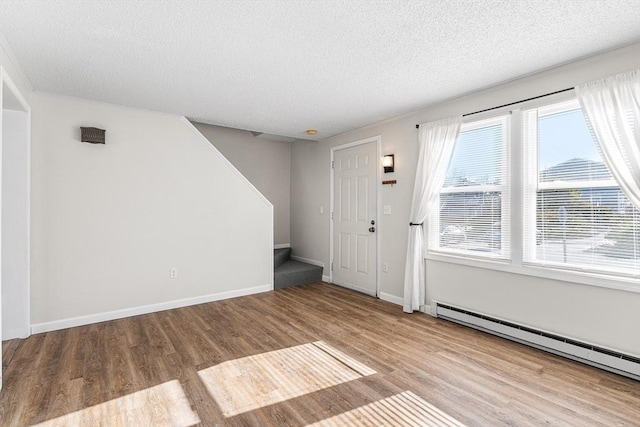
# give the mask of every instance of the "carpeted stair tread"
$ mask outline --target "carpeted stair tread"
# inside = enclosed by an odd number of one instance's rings
[[[323,268],[318,266],[290,259],[276,268],[274,274],[274,288],[278,289],[315,282],[321,281]]]
[[[288,260],[289,260],[291,252],[291,248],[281,248],[279,249],[274,249],[274,268],[277,268],[283,264]]]

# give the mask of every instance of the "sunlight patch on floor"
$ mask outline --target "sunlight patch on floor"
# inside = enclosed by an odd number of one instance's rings
[[[401,393],[352,410],[318,422],[310,425],[310,427],[340,427],[347,426],[360,427],[405,426],[428,427],[465,427],[461,423],[409,391]]]
[[[174,380],[87,408],[38,424],[32,427],[43,427],[72,426],[76,427],[89,426],[152,426],[156,427],[167,426],[175,426],[186,427],[201,423],[198,415],[192,410],[189,402],[178,380]]]
[[[323,342],[320,341],[224,362],[197,372],[225,416],[228,417],[287,400],[376,373],[375,371]]]

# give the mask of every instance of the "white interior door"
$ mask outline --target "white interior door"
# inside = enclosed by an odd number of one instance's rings
[[[379,165],[377,141],[368,142],[347,148],[337,149],[333,152],[333,187],[332,282],[371,295],[377,295],[377,241],[376,237],[377,221],[377,181]]]

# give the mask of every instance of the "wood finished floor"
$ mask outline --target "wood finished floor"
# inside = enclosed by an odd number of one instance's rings
[[[336,425],[354,421],[369,408],[380,408],[384,404],[413,399],[467,426],[568,426],[640,426],[640,383],[626,378],[422,314],[405,315],[398,306],[331,285],[315,284],[46,333],[3,343],[4,386],[0,396],[0,426],[76,425],[83,415],[90,425],[100,425],[97,412],[117,411],[119,406],[154,412],[152,425],[190,423],[200,419],[201,425],[259,426]],[[201,373],[226,362],[320,341],[377,372],[226,418],[209,393]],[[128,419],[106,418],[103,425],[136,424],[136,416],[145,417],[145,413],[133,413]],[[138,407],[147,400],[151,407]]]

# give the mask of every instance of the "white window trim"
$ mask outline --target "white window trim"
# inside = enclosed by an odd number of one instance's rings
[[[447,187],[443,187],[439,194],[465,193],[496,192],[501,192],[507,189],[505,185],[501,184],[494,185],[477,185],[461,187],[452,187],[454,186]]]
[[[511,221],[510,225],[512,241],[511,260],[503,258],[475,257],[468,254],[429,248],[429,241],[425,238],[425,260],[455,264],[547,279],[636,293],[640,293],[640,278],[626,276],[556,268],[552,265],[541,263],[533,264],[523,261],[522,235],[524,231],[524,218],[521,211],[524,200],[523,182],[524,176],[517,177],[508,175],[510,182],[516,185],[511,188],[510,195],[512,201],[511,218],[519,218],[519,222]],[[521,109],[528,109],[562,102],[571,103],[576,102],[574,92],[566,92],[513,106],[495,110],[478,116],[478,120],[495,118],[511,112],[513,118],[509,122],[512,142],[514,134],[522,138],[521,128],[524,124],[520,113]],[[568,187],[564,181],[554,181],[546,183],[539,189],[550,189],[577,188],[578,185],[604,187],[620,186],[615,180],[601,180],[599,181],[574,181]],[[511,171],[526,167],[523,156],[526,147],[510,143],[507,148],[508,166]],[[439,214],[430,213],[428,230],[439,230]],[[552,112],[550,107],[545,113]],[[461,191],[469,191],[466,187]]]
[[[432,250],[427,252],[425,259],[428,261],[437,261],[499,271],[508,273],[524,275],[588,285],[612,289],[627,291],[635,293],[640,293],[640,280],[633,278],[626,278],[604,274],[600,274],[588,272],[576,272],[569,270],[561,269],[557,269],[547,265],[522,263],[521,265],[517,265],[513,262],[502,260],[472,258],[463,254],[441,253]]]
[[[544,190],[567,189],[596,188],[619,187],[619,184],[614,180],[598,180],[588,181],[553,181],[539,182],[537,186],[538,191]]]

